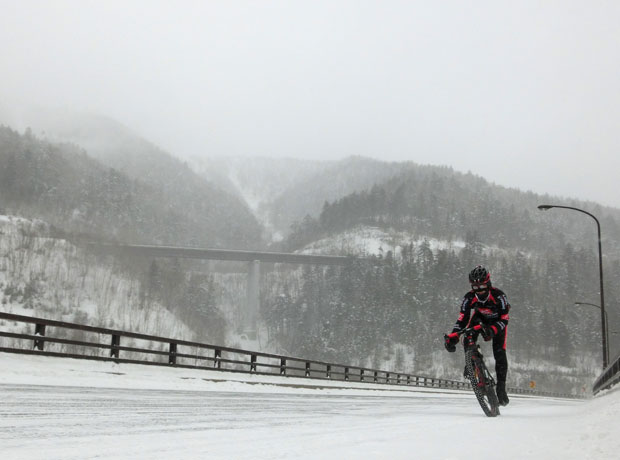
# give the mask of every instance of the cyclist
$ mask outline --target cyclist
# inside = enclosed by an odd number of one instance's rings
[[[445,341],[445,347],[450,352],[454,352],[459,339],[457,332],[471,325],[479,324],[483,327],[480,331],[485,341],[492,340],[492,348],[496,364],[495,368],[497,379],[496,391],[499,403],[504,406],[510,403],[505,388],[508,366],[506,351],[506,337],[510,306],[503,291],[491,285],[490,273],[484,267],[478,264],[469,274],[469,279],[472,289],[465,295],[461,304],[459,316],[451,334],[447,335]],[[475,332],[474,341],[478,339],[478,332]]]

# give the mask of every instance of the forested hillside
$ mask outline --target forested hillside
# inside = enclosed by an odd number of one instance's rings
[[[392,163],[356,156],[337,161],[313,161],[288,158],[229,158],[197,159],[191,164],[201,176],[229,190],[236,190],[239,196],[243,197],[261,221],[272,232],[270,240],[278,242],[289,235],[293,224],[301,221],[307,216],[317,217],[326,201],[335,201],[354,192],[362,192],[369,189],[375,184],[380,184],[408,169],[416,167],[413,163]]]
[[[601,364],[600,312],[593,308],[574,306],[576,300],[598,303],[598,273],[597,256],[591,251],[566,245],[563,251],[535,254],[512,250],[491,249],[472,241],[461,250],[443,249],[433,252],[427,242],[417,246],[403,245],[397,258],[390,251],[384,256],[361,260],[344,269],[324,268],[304,269],[299,291],[285,284],[281,284],[278,296],[264,303],[263,314],[271,335],[286,349],[301,355],[325,359],[335,359],[377,367],[391,361],[394,371],[406,370],[431,375],[441,374],[459,378],[461,356],[448,355],[443,348],[442,335],[451,329],[457,318],[460,300],[468,289],[467,273],[475,264],[484,263],[491,271],[495,284],[506,292],[512,306],[508,338],[508,350],[512,365],[508,380],[511,385],[524,385],[532,379],[545,387],[577,392],[584,380],[593,379]],[[606,303],[610,311],[612,324],[617,324],[617,307],[620,294],[617,284],[608,282]],[[620,278],[620,264],[616,260],[606,266],[608,279]]]
[[[262,229],[247,207],[231,195],[213,188],[199,179],[188,167],[160,152],[158,161],[150,155],[138,161],[142,152],[120,152],[133,166],[124,168],[132,174],[101,164],[80,147],[73,144],[56,144],[38,139],[28,131],[22,135],[6,127],[0,127],[0,207],[4,213],[40,218],[67,232],[86,233],[103,238],[146,244],[157,244],[235,248],[239,249],[259,247]]]
[[[6,309],[41,311],[53,317],[92,319],[110,322],[104,310],[118,311],[120,299],[110,294],[110,275],[93,277],[88,297],[80,297],[67,277],[59,276],[58,257],[68,257],[73,263],[72,273],[89,273],[90,267],[107,274],[101,260],[71,255],[78,250],[67,245],[73,235],[147,244],[260,249],[265,228],[289,236],[269,249],[352,255],[355,261],[345,268],[266,266],[261,269],[261,319],[255,348],[311,358],[441,376],[460,377],[462,355],[445,353],[441,338],[455,322],[459,300],[468,288],[466,274],[475,264],[485,264],[512,304],[508,351],[510,359],[509,385],[525,386],[533,379],[548,390],[578,391],[600,371],[600,310],[573,305],[577,301],[599,303],[595,222],[587,216],[563,210],[539,211],[536,205],[546,203],[574,206],[588,210],[601,219],[611,356],[620,351],[617,329],[620,319],[620,212],[613,208],[504,188],[473,175],[456,172],[449,168],[402,163],[388,163],[356,157],[321,165],[293,160],[226,161],[221,171],[194,173],[188,166],[111,122],[104,130],[98,121],[95,127],[64,135],[81,144],[52,142],[35,137],[30,130],[22,134],[0,127],[0,213],[49,221],[41,240],[27,234],[18,242],[8,229],[1,235],[6,262],[0,282]],[[131,288],[122,307],[128,318],[147,318],[144,308],[154,308],[161,319],[183,323],[199,340],[234,341],[241,337],[246,295],[244,268],[173,260],[120,260],[114,272],[119,287],[124,277]],[[389,243],[372,252],[356,241],[372,231],[384,234]],[[279,183],[272,183],[287,169],[290,174]],[[114,141],[96,137],[106,131]],[[19,255],[21,265],[9,262]],[[342,245],[342,234],[350,240]]]
[[[218,343],[225,341],[227,328],[224,316],[215,304],[216,289],[211,276],[193,272],[190,266],[177,261],[173,264],[138,259],[129,261],[100,256],[59,237],[58,232],[43,221],[0,215],[0,303],[2,311],[19,314],[141,332],[165,336]],[[11,339],[2,338],[1,342],[5,344]]]
[[[620,350],[618,338],[612,334],[619,319],[620,291],[615,280],[620,279],[618,211],[588,203],[573,202],[502,188],[473,175],[456,173],[448,168],[417,167],[368,190],[325,203],[320,216],[299,222],[287,243],[289,249],[299,249],[320,239],[328,241],[345,232],[353,234],[371,226],[393,236],[392,249],[343,270],[305,270],[300,292],[292,293],[283,285],[281,295],[266,306],[264,314],[279,343],[315,357],[343,353],[351,360],[367,365],[383,362],[388,358],[413,370],[429,372],[439,369],[457,376],[458,366],[449,365],[455,357],[443,355],[442,333],[450,330],[456,319],[460,299],[468,289],[467,272],[480,262],[490,268],[497,286],[505,290],[512,305],[508,350],[515,370],[511,375],[515,385],[531,379],[574,392],[584,378],[593,378],[601,361],[600,312],[593,308],[574,306],[575,301],[599,303],[596,227],[593,220],[579,213],[555,210],[544,213],[535,207],[544,202],[576,206],[589,210],[601,218],[605,259],[606,287],[606,305],[610,323],[610,346],[612,357]],[[446,248],[431,250],[429,239],[445,241]],[[355,256],[354,248],[349,244],[346,251]],[[466,242],[463,250],[458,243],[451,246],[449,242]]]
[[[331,163],[289,158],[257,158],[197,157],[191,162],[191,166],[201,177],[225,190],[235,194],[244,200],[266,228],[266,241],[279,241],[288,234],[291,223],[308,212],[304,205],[296,200],[294,190],[301,184],[305,184],[310,177],[320,176],[322,172],[331,167]],[[284,209],[277,204],[287,199],[292,201],[291,209]],[[314,198],[320,200],[324,190],[316,189],[322,193]]]
[[[290,186],[274,199],[269,211],[271,218],[277,227],[286,230],[285,235],[289,235],[291,225],[295,222],[303,220],[307,216],[315,216],[319,214],[325,201],[333,201],[350,194],[355,191],[360,192],[369,189],[375,184],[380,184],[411,166],[406,163],[400,163],[384,162],[362,157],[351,157],[343,160],[332,162],[323,170],[315,172]]]
[[[297,249],[322,237],[355,227],[360,224],[405,231],[412,235],[418,235],[447,240],[474,240],[492,246],[535,251],[552,247],[560,250],[566,242],[581,246],[596,242],[596,225],[589,217],[572,212],[554,210],[547,213],[538,210],[537,205],[548,202],[586,209],[598,216],[604,230],[603,239],[607,253],[620,255],[620,211],[590,203],[584,203],[519,191],[495,185],[475,175],[459,173],[447,168],[411,164],[406,172],[361,192],[356,192],[324,204],[320,215],[297,223],[288,242],[289,249]]]

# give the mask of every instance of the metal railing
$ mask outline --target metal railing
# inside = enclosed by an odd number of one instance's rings
[[[337,364],[301,358],[239,349],[105,328],[0,312],[0,319],[26,325],[34,325],[33,333],[0,330],[0,337],[12,339],[9,344],[0,343],[0,352],[28,354],[114,362],[246,373],[286,377],[297,377],[309,379],[446,389],[470,390],[469,382]],[[536,391],[517,388],[508,388],[509,393],[542,396],[577,398],[575,395]]]
[[[620,354],[608,367],[604,369],[602,373],[595,381],[593,385],[593,394],[595,395],[603,390],[609,389],[616,384],[620,383]]]

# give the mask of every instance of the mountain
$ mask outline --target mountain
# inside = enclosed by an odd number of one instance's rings
[[[139,278],[110,261],[97,260],[92,255],[63,238],[59,238],[57,232],[46,222],[37,219],[33,220],[0,214],[0,299],[3,311],[16,314],[38,316],[46,318],[121,329],[128,328],[138,329],[144,333],[179,336],[190,340],[197,337],[196,332],[189,327],[190,321],[184,321],[163,306],[160,302],[145,294]]]
[[[262,228],[246,204],[234,194],[225,191],[196,174],[188,165],[140,137],[118,122],[105,117],[79,113],[40,110],[27,113],[24,117],[32,128],[28,132],[40,132],[49,146],[69,143],[73,146],[64,145],[61,149],[78,151],[97,161],[99,165],[136,184],[146,200],[154,204],[161,216],[148,224],[155,228],[138,232],[149,238],[141,240],[137,235],[130,240],[134,242],[232,248],[237,249],[259,249],[262,245]],[[162,232],[157,231],[158,222],[164,223],[170,229]],[[141,208],[134,215],[142,221],[146,217],[140,217]],[[144,211],[153,215],[152,210]]]
[[[371,187],[325,203],[319,215],[300,224],[288,240],[289,249],[298,249],[309,242],[362,225],[369,225],[388,230],[403,231],[417,238],[424,237],[450,241],[475,241],[498,247],[536,251],[551,247],[560,248],[568,242],[576,246],[595,242],[596,234],[592,219],[579,213],[560,210],[541,212],[536,206],[545,203],[575,207],[589,211],[598,217],[605,230],[602,236],[607,254],[620,255],[620,210],[591,203],[539,195],[499,186],[472,174],[458,173],[446,167],[410,165],[403,172]]]
[[[200,175],[208,181],[217,185],[223,189],[235,194],[251,208],[257,218],[268,230],[267,240],[279,241],[288,233],[291,223],[300,216],[305,215],[301,206],[294,207],[292,214],[274,203],[283,201],[283,197],[291,195],[298,186],[307,182],[310,178],[320,174],[332,165],[324,162],[284,158],[280,159],[270,158],[210,157],[212,158],[194,158],[190,163],[191,167]]]
[[[578,207],[599,217],[602,228],[606,299],[612,356],[620,349],[615,333],[620,320],[620,211],[593,203],[540,195],[499,186],[474,175],[455,172],[451,168],[405,163],[389,163],[357,157],[331,162],[264,159],[208,159],[186,165],[110,120],[93,120],[84,127],[62,135],[70,144],[58,142],[47,130],[44,139],[2,128],[0,134],[0,213],[42,218],[54,225],[47,232],[57,236],[79,231],[132,242],[233,247],[259,245],[263,230],[271,240],[281,234],[281,243],[269,247],[294,251],[337,253],[356,256],[348,267],[261,267],[260,328],[256,345],[263,350],[370,367],[393,365],[395,371],[459,378],[462,358],[444,352],[441,336],[450,329],[456,317],[459,300],[468,288],[466,276],[472,266],[483,262],[491,271],[494,283],[506,292],[512,305],[509,341],[509,385],[525,387],[534,379],[540,389],[579,392],[600,370],[600,311],[595,310],[599,292],[596,228],[588,216],[564,210],[538,211],[537,204],[546,203]],[[245,274],[220,271],[215,265],[166,260],[139,267],[135,261],[117,261],[136,284],[137,297],[128,296],[128,309],[143,308],[146,300],[158,304],[192,327],[210,329],[210,337],[230,337],[240,323],[245,296]],[[22,269],[2,278],[6,304],[18,309],[32,304],[32,289],[43,274],[25,276]],[[33,246],[24,230],[17,231],[26,238],[6,249],[7,268],[20,248],[44,256],[47,245]],[[106,308],[106,294],[91,301]],[[575,307],[576,301],[590,302],[595,308]],[[87,272],[90,262],[85,261],[80,272]],[[49,281],[39,292],[56,285]],[[54,296],[62,298],[62,288]]]
[[[574,307],[574,302],[583,299],[597,303],[598,270],[596,252],[596,228],[589,217],[559,209],[546,213],[537,210],[538,204],[547,203],[582,208],[598,216],[602,222],[605,271],[612,280],[620,277],[620,211],[594,203],[531,193],[494,184],[476,175],[457,172],[448,167],[420,165],[409,162],[391,164],[354,156],[339,162],[326,162],[321,170],[293,170],[294,160],[279,167],[276,160],[264,169],[265,160],[231,161],[218,169],[226,177],[244,177],[227,182],[266,216],[275,216],[285,237],[279,246],[288,251],[366,256],[375,262],[350,266],[347,270],[310,268],[297,271],[292,278],[272,279],[262,300],[261,315],[270,339],[267,346],[289,353],[321,359],[332,359],[376,367],[390,359],[395,368],[437,375],[438,371],[459,379],[453,357],[442,356],[441,334],[452,327],[459,298],[467,288],[466,273],[475,263],[488,264],[499,286],[507,291],[514,306],[511,338],[512,385],[525,386],[533,379],[545,388],[578,391],[595,377],[600,354],[600,322],[597,311]],[[615,283],[607,283],[606,304],[611,325],[617,324],[620,293]],[[296,181],[268,188],[260,184],[273,184],[264,171],[277,178],[282,167],[295,171]],[[536,370],[524,363],[538,362]],[[294,224],[284,233],[285,222]],[[612,338],[611,350],[619,350]]]
[[[596,377],[601,357],[600,310],[575,306],[576,301],[589,302],[595,307],[599,300],[599,277],[596,228],[591,218],[578,212],[563,210],[539,211],[536,206],[543,203],[577,207],[598,216],[602,226],[606,311],[611,332],[620,324],[620,231],[620,210],[580,201],[539,195],[499,186],[471,174],[456,173],[449,168],[410,165],[405,171],[383,182],[326,203],[317,217],[306,217],[283,243],[289,250],[365,256],[345,269],[304,269],[296,291],[284,288],[264,309],[265,322],[286,349],[302,350],[304,355],[319,356],[347,355],[349,362],[372,367],[391,356],[396,367],[433,375],[440,369],[452,378],[459,378],[458,357],[443,355],[442,333],[450,331],[458,313],[459,300],[468,289],[467,272],[480,262],[490,268],[494,283],[507,293],[512,306],[508,351],[512,368],[508,384],[519,386],[535,380],[540,387],[577,392]],[[613,333],[608,336],[612,358],[620,349],[620,343]],[[533,369],[532,362],[542,363]]]
[[[338,161],[326,161],[320,162],[287,158],[283,159],[265,158],[224,158],[196,159],[191,165],[198,173],[209,180],[242,197],[254,212],[257,217],[271,232],[271,239],[278,242],[290,234],[292,225],[300,222],[307,216],[318,217],[325,202],[332,201],[357,191],[361,192],[370,188],[375,184],[381,183],[416,165],[409,163],[390,163],[363,157],[355,156]]]
[[[301,221],[306,216],[317,216],[321,211],[326,201],[332,201],[355,192],[370,189],[374,184],[381,183],[410,167],[407,163],[384,162],[362,157],[350,157],[343,160],[331,163],[323,170],[314,172],[296,183],[288,187],[274,200],[269,212],[277,226],[282,229],[286,228],[288,234],[293,223]]]
[[[223,247],[242,249],[259,247],[262,229],[247,207],[233,196],[210,186],[192,172],[187,166],[148,146],[142,151],[135,152],[136,159],[128,161],[128,165],[117,165],[125,170],[102,164],[77,145],[53,143],[36,138],[29,129],[23,136],[7,127],[0,127],[0,207],[13,214],[41,218],[55,226],[68,232],[87,233],[103,238],[145,244],[156,244]],[[110,157],[118,159],[122,156],[115,150]]]

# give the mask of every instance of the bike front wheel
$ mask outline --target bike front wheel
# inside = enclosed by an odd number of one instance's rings
[[[495,390],[495,386],[483,360],[475,348],[471,348],[465,351],[466,367],[466,373],[478,401],[485,414],[489,417],[494,417],[500,415],[499,404]]]

